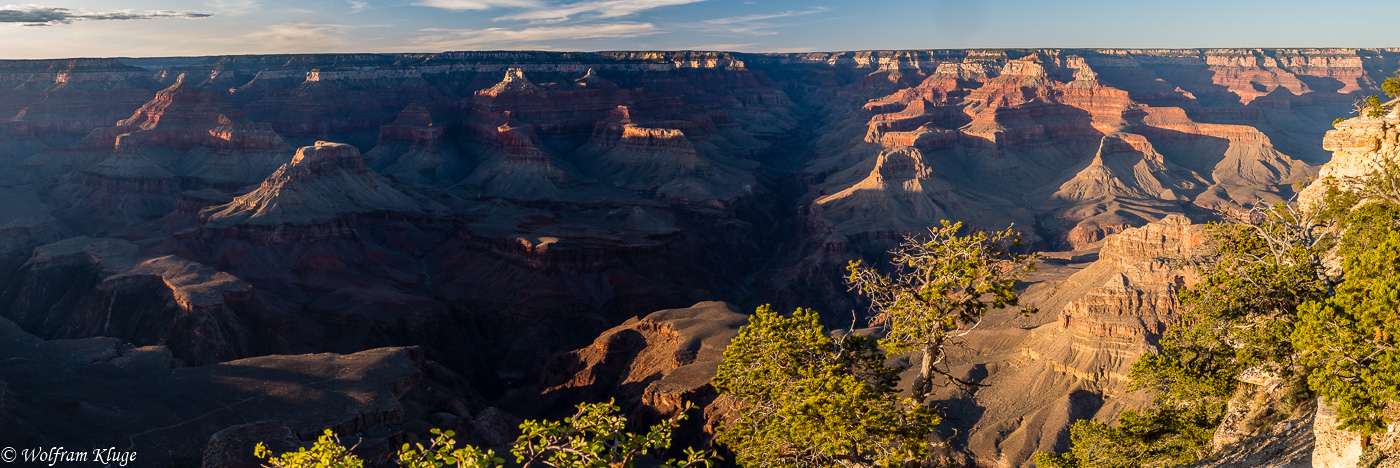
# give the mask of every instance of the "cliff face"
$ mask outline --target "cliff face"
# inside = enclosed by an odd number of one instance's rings
[[[967,436],[954,441],[978,466],[1027,466],[1034,452],[1068,450],[1070,424],[1085,417],[1110,422],[1123,410],[1138,408],[1148,403],[1144,395],[1127,391],[1129,369],[1138,356],[1154,349],[1161,334],[1177,315],[1177,291],[1192,282],[1193,272],[1184,266],[1204,240],[1200,227],[1181,215],[1172,215],[1153,223],[1110,235],[1095,256],[1048,256],[1024,293],[1024,301],[1040,311],[1028,318],[1019,318],[1014,311],[995,311],[980,328],[968,335],[969,350],[958,358],[965,376],[989,385],[968,394],[949,393],[951,416],[959,433]]]
[[[676,358],[689,329],[670,318],[626,320],[707,301],[813,307],[833,317],[863,308],[838,280],[848,260],[876,262],[901,236],[951,218],[980,230],[1016,226],[1038,250],[1068,249],[1028,292],[1045,312],[1026,322],[1004,316],[977,336],[966,372],[1002,384],[972,396],[947,395],[968,438],[954,443],[975,463],[1018,464],[1032,451],[1064,444],[1066,427],[1077,417],[1107,417],[1137,402],[1120,391],[1123,367],[1154,340],[1176,307],[1173,292],[1190,279],[1171,262],[1199,237],[1179,215],[1289,197],[1292,182],[1311,176],[1329,156],[1316,147],[1332,120],[1396,66],[1396,49],[1060,50],[889,51],[786,54],[688,52],[360,54],[209,57],[150,72],[112,60],[0,61],[0,170],[0,285],[0,314],[45,339],[109,336],[140,346],[163,346],[186,363],[210,363],[269,354],[339,352],[415,344],[493,399],[521,397],[508,386],[541,384],[558,401],[616,393],[658,411],[702,393],[705,359]],[[1386,153],[1394,146],[1393,124],[1352,119],[1326,138],[1338,155],[1322,174],[1345,173],[1346,159]],[[1036,388],[1045,399],[1016,399],[998,388]],[[608,360],[625,349],[641,358]]]
[[[1377,118],[1355,117],[1338,122],[1333,130],[1328,131],[1323,140],[1323,148],[1333,152],[1332,160],[1320,167],[1319,180],[1325,181],[1329,179],[1343,189],[1354,186],[1358,179],[1363,178],[1387,164],[1400,161],[1400,117],[1393,108],[1389,115]],[[1305,204],[1316,204],[1322,202],[1326,192],[1326,185],[1318,183],[1305,188],[1300,195],[1300,201]]]
[[[1232,106],[1248,105],[1260,96],[1254,89],[1284,90],[1309,97],[1308,106],[1314,97],[1335,107],[1345,95],[1313,92],[1261,51],[1213,51],[1193,57],[1163,57],[1148,51],[1037,51],[1021,57],[992,60],[965,57],[960,63],[941,63],[920,84],[868,102],[844,126],[864,125],[864,140],[857,143],[844,136],[829,139],[806,166],[819,194],[811,221],[816,229],[849,235],[903,230],[900,225],[923,224],[946,216],[987,226],[1045,224],[1055,237],[1044,241],[1076,249],[1100,241],[1106,234],[1179,212],[1288,196],[1288,184],[1314,174],[1304,161],[1278,151],[1268,135],[1279,130],[1250,119],[1196,111],[1210,106],[1182,88],[1204,79],[1238,97]],[[980,199],[979,203],[928,211],[917,206],[947,201],[947,197],[904,195],[905,203],[885,204],[913,223],[861,225],[859,216],[832,216],[849,210],[839,206],[868,204],[868,198],[888,189],[873,188],[863,174],[890,149],[913,147],[941,184],[961,189],[961,198]],[[1158,76],[1156,62],[1169,59],[1182,84],[1168,92],[1172,75]],[[1186,75],[1193,62],[1205,66],[1199,75]],[[1322,73],[1331,69],[1299,67],[1300,73]]]

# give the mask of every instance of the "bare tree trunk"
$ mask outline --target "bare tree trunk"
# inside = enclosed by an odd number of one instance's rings
[[[930,392],[932,387],[931,382],[933,371],[934,363],[933,348],[922,348],[922,359],[919,376],[914,380],[912,392],[915,399],[920,402],[924,401]]]

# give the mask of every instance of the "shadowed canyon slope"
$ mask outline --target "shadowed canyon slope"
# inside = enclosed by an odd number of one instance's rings
[[[577,401],[616,398],[635,414],[654,416],[695,400],[712,430],[726,410],[705,384],[727,339],[756,304],[812,307],[843,326],[865,309],[840,283],[847,260],[881,261],[901,235],[950,219],[988,230],[1014,224],[1037,250],[1055,251],[1025,289],[1037,316],[999,315],[973,335],[959,372],[994,385],[971,394],[942,394],[953,417],[943,433],[960,459],[987,466],[1021,464],[1033,451],[1063,447],[1075,418],[1106,418],[1142,402],[1123,388],[1127,365],[1152,346],[1174,313],[1176,290],[1192,280],[1178,265],[1201,240],[1197,226],[1214,209],[1285,199],[1350,139],[1322,136],[1400,62],[1396,49],[970,50],[763,54],[695,52],[357,54],[211,57],[154,72],[109,59],[0,62],[0,328],[0,361],[18,370],[0,375],[0,437],[53,446],[98,430],[101,411],[162,411],[177,419],[276,390],[292,405],[323,392],[372,394],[375,408],[348,410],[351,416],[262,423],[221,417],[168,441],[172,460],[241,467],[221,448],[256,438],[296,441],[314,438],[317,425],[371,433],[382,449],[435,425],[453,427],[483,443],[498,443],[514,417],[554,416]],[[31,422],[34,413],[84,399],[82,385],[120,385],[126,393],[72,409],[83,430]],[[186,408],[161,409],[163,393],[141,390],[165,378],[209,397]],[[334,391],[316,387],[319,375],[390,372]],[[280,378],[277,390],[221,382]],[[75,382],[72,392],[52,396],[40,382]]]

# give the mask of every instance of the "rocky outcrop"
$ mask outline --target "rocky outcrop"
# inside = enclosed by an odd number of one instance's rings
[[[657,410],[673,410],[686,399],[687,393],[695,393],[707,386],[729,342],[747,322],[747,317],[728,304],[717,302],[701,302],[689,308],[658,311],[639,319],[635,318],[603,333],[588,347],[556,356],[545,366],[541,380],[546,387],[542,394],[548,399],[563,402],[586,401],[615,397],[627,406],[642,405],[654,406],[668,402],[677,405]],[[685,369],[693,366],[695,373]]]
[[[269,243],[296,242],[332,238],[344,235],[348,220],[358,216],[385,216],[398,218],[424,215],[429,204],[397,189],[390,182],[368,168],[358,150],[349,145],[319,141],[315,146],[301,147],[290,163],[285,164],[270,176],[255,190],[239,197],[227,204],[209,208],[200,213],[201,228],[208,234],[225,231],[232,236]]]
[[[1162,220],[1140,228],[1129,229],[1109,237],[1099,252],[1099,260],[1067,280],[1091,288],[1080,297],[1065,304],[1061,313],[1060,325],[1066,329],[1091,336],[1128,339],[1140,343],[1153,343],[1171,321],[1178,306],[1177,291],[1192,282],[1192,272],[1182,261],[1192,257],[1205,239],[1201,226],[1181,215],[1170,215]]]
[[[861,181],[838,192],[816,198],[809,208],[812,218],[821,224],[818,232],[827,232],[837,236],[874,232],[895,234],[942,219],[961,220],[978,227],[1002,226],[1011,223],[1018,214],[1023,214],[1019,208],[961,189],[933,169],[922,151],[914,147],[883,148],[876,157],[873,167],[863,164],[852,167],[848,172],[862,172],[866,175]],[[984,209],[996,205],[995,211]]]
[[[512,421],[499,419],[453,374],[427,359],[418,348],[380,348],[352,354],[320,354],[296,356],[266,356],[198,367],[184,367],[162,347],[137,348],[110,337],[45,341],[23,332],[6,319],[0,318],[0,348],[6,380],[5,403],[0,408],[0,438],[45,446],[113,446],[135,454],[135,466],[201,465],[208,467],[255,467],[252,448],[259,441],[280,452],[311,444],[324,428],[334,429],[351,445],[358,443],[356,454],[376,462],[388,460],[404,442],[416,441],[448,416],[457,423],[443,426],[458,431],[460,441],[479,444],[492,442],[472,435],[513,429]]]
[[[469,173],[470,161],[447,142],[445,126],[434,119],[431,111],[423,106],[414,104],[406,108],[393,123],[380,127],[378,142],[374,148],[364,155],[367,164],[381,174],[405,184],[435,187],[447,186],[459,181]]]
[[[1111,233],[1159,219],[1170,213],[1253,203],[1258,199],[1275,200],[1288,196],[1288,184],[1307,178],[1312,171],[1302,162],[1275,147],[1271,135],[1293,138],[1242,114],[1233,118],[1210,113],[1210,123],[1193,120],[1200,112],[1194,95],[1153,75],[1162,62],[1174,67],[1201,66],[1204,70],[1190,80],[1217,75],[1222,83],[1254,83],[1256,88],[1286,90],[1297,95],[1318,94],[1278,67],[1279,61],[1264,51],[1241,52],[1259,60],[1234,60],[1234,52],[1188,52],[1176,57],[1166,51],[1026,51],[999,57],[947,57],[920,84],[871,101],[845,123],[851,130],[828,131],[804,171],[817,181],[817,205],[858,192],[870,192],[862,171],[849,170],[891,148],[912,147],[923,153],[930,167],[976,202],[954,212],[931,210],[904,219],[904,231],[942,219],[972,220],[991,212],[1002,214],[990,227],[1011,223],[1048,226],[1056,238],[1044,240],[1071,249],[1084,248]],[[842,224],[847,216],[813,216],[819,230]],[[859,234],[860,229],[891,229],[844,222],[843,235]],[[863,143],[852,144],[849,136],[857,125],[864,127]],[[1236,102],[1265,98],[1251,93],[1237,94]],[[1288,76],[1266,85],[1259,81],[1273,75]],[[1051,222],[1030,213],[1050,213]],[[1293,63],[1308,62],[1310,58],[1294,57]],[[1321,66],[1310,72],[1332,73]]]
[[[1307,205],[1321,204],[1326,193],[1327,184],[1332,183],[1344,189],[1355,186],[1361,179],[1388,164],[1400,161],[1400,116],[1393,110],[1389,115],[1377,118],[1367,117],[1355,117],[1336,123],[1334,129],[1327,132],[1322,142],[1324,149],[1333,152],[1332,159],[1319,169],[1319,183],[1313,183],[1299,194],[1300,203]]]
[[[4,316],[48,340],[112,335],[140,346],[166,346],[179,358],[191,363],[212,363],[250,355],[256,347],[243,315],[261,307],[251,285],[239,278],[192,261],[173,256],[147,257],[134,245],[124,240],[77,237],[35,248],[31,257],[6,284],[0,298],[4,305]]]
[[[1318,468],[1349,467],[1354,466],[1361,457],[1365,447],[1365,438],[1357,434],[1336,428],[1339,423],[1335,407],[1319,402],[1317,415],[1312,427],[1315,441],[1312,456],[1312,466]]]
[[[573,158],[600,181],[631,190],[653,193],[661,199],[682,202],[713,200],[731,200],[750,192],[757,183],[751,173],[713,160],[700,152],[682,129],[647,126],[632,122],[630,108],[619,105],[608,122],[599,124],[590,140]]]
[[[691,442],[706,442],[723,423],[723,416],[728,407],[715,399],[719,396],[710,383],[723,357],[723,351],[748,319],[733,306],[719,302],[702,302],[688,308],[657,311],[639,319],[634,318],[605,332],[587,347],[555,356],[544,366],[539,377],[543,399],[533,402],[533,410],[547,413],[565,410],[575,402],[614,399],[619,406],[644,422],[673,415],[687,404],[695,404],[703,418],[698,422],[689,421],[684,432]]]
[[[565,198],[565,189],[582,184],[586,181],[570,166],[553,158],[544,150],[533,126],[514,120],[512,112],[505,112],[502,116],[500,125],[472,125],[473,135],[487,145],[488,150],[481,157],[481,164],[458,186],[484,196],[523,200],[556,200]]]

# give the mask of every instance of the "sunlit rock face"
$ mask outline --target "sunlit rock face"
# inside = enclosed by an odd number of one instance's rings
[[[0,314],[38,340],[113,340],[177,364],[211,364],[262,356],[333,352],[346,356],[381,347],[419,346],[438,388],[480,395],[468,409],[445,398],[395,400],[480,440],[508,441],[511,417],[539,400],[564,409],[581,399],[617,395],[638,415],[666,414],[687,399],[706,405],[706,428],[691,428],[701,441],[724,417],[704,382],[725,340],[757,304],[813,307],[844,327],[866,311],[840,280],[848,260],[878,264],[901,237],[951,219],[974,229],[1017,228],[1031,249],[1055,252],[1027,289],[1027,302],[1042,309],[1030,318],[1001,314],[974,332],[959,372],[994,385],[973,396],[943,395],[960,422],[951,448],[960,459],[983,465],[1021,465],[1032,451],[1063,448],[1073,419],[1108,418],[1143,401],[1122,389],[1125,369],[1175,319],[1175,292],[1193,280],[1176,262],[1202,243],[1198,225],[1214,210],[1290,198],[1293,183],[1317,175],[1353,175],[1395,147],[1390,118],[1333,121],[1397,67],[1394,49],[1042,50],[895,51],[783,54],[692,52],[358,54],[210,57],[152,72],[111,60],[0,61]],[[188,458],[232,459],[230,445],[262,433],[306,441],[305,425],[244,425],[219,418],[174,449]],[[422,428],[407,417],[382,431],[389,440]],[[35,390],[0,372],[12,395]],[[12,418],[12,400],[0,395],[0,417]],[[608,360],[623,349],[638,359]]]

